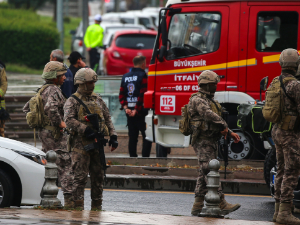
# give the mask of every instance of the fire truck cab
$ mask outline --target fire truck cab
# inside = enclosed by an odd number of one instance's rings
[[[198,91],[197,79],[203,70],[214,70],[221,78],[215,97],[229,112],[229,125],[230,129],[236,129],[237,106],[242,103],[254,102],[259,96],[259,82],[263,77],[268,76],[270,81],[282,72],[278,62],[281,51],[287,48],[297,49],[300,40],[299,25],[300,2],[296,1],[238,0],[169,0],[164,8],[160,12],[160,20],[159,29],[148,73],[148,90],[145,94],[144,99],[145,108],[150,108],[146,121],[147,125],[146,134],[148,140],[153,141],[164,147],[189,147],[191,137],[182,135],[178,129],[181,116],[181,107],[188,103],[191,94]],[[231,143],[229,147],[229,157],[233,159],[254,158],[254,148],[264,149],[257,134],[249,132],[243,133],[237,130],[242,140],[237,144]]]

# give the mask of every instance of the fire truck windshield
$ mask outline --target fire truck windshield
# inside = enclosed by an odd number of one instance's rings
[[[184,14],[176,14],[172,16],[172,17],[168,34],[168,47],[167,58],[168,60],[207,53],[216,51],[219,47],[220,35],[220,27],[221,15],[216,13],[186,13]]]

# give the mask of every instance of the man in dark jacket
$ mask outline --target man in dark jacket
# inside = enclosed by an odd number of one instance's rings
[[[139,131],[141,131],[143,138],[143,142],[142,157],[149,157],[151,152],[152,142],[145,140],[145,132],[146,128],[145,123],[145,118],[147,111],[143,106],[144,93],[147,91],[147,74],[145,73],[146,63],[146,58],[143,56],[137,56],[133,59],[134,67],[131,71],[123,76],[120,88],[119,99],[121,106],[121,110],[124,109],[127,117],[128,132],[129,138],[129,151],[130,157],[137,157],[137,146]]]
[[[63,84],[61,85],[61,89],[66,98],[68,98],[73,93],[73,75],[70,69],[68,68],[66,73],[65,74],[66,79],[65,80]],[[64,55],[63,51],[59,49],[56,49],[52,51],[50,55],[50,61],[57,61],[63,63],[64,63]]]
[[[61,88],[63,92],[66,96],[67,98],[77,91],[77,85],[74,85],[74,77],[77,71],[82,68],[86,67],[86,64],[81,60],[84,59],[85,59],[79,52],[75,51],[69,55],[68,59],[71,65],[70,66],[66,74],[66,79],[64,83],[61,87]]]

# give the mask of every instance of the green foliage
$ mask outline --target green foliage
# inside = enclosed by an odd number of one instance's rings
[[[35,10],[43,5],[44,5],[44,3],[48,0],[8,0],[8,3],[14,7],[14,8],[18,8],[31,9]]]
[[[40,21],[40,17],[31,11],[11,9],[0,9],[0,44],[0,57],[4,62],[25,65],[32,68],[41,69],[49,60],[50,52],[58,47],[59,41],[59,35],[54,23],[44,23]]]
[[[0,5],[0,9],[6,9],[10,8],[9,4],[5,2],[1,2]]]

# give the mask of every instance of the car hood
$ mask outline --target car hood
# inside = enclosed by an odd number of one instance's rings
[[[30,153],[32,153],[45,156],[45,153],[37,148],[34,147],[30,145],[19,141],[13,140],[8,138],[0,137],[0,147],[2,147],[8,149],[20,151]]]

